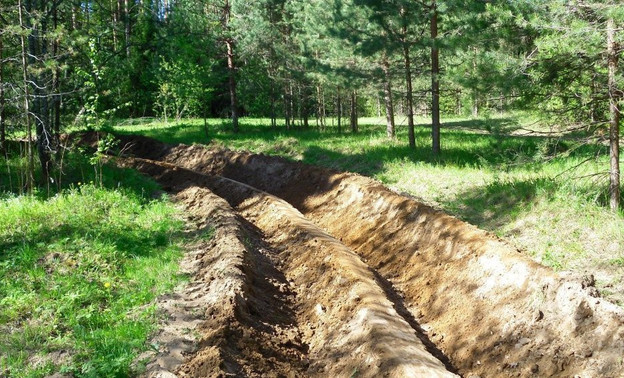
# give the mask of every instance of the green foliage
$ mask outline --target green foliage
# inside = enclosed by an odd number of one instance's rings
[[[156,296],[173,288],[183,278],[176,273],[181,250],[177,245],[182,225],[178,211],[164,200],[150,200],[143,188],[155,188],[154,184],[135,174],[120,187],[113,189],[78,183],[50,198],[5,195],[0,201],[0,278],[0,375],[11,377],[43,377],[59,371],[81,377],[120,376],[134,375],[139,367],[132,364],[138,353],[147,349],[146,340],[158,322],[153,304]],[[105,186],[114,182],[125,173],[110,174],[113,170],[105,169]]]

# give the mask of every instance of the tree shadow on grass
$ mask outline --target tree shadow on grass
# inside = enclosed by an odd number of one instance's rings
[[[500,118],[480,118],[444,121],[442,127],[446,129],[462,130],[466,130],[475,132],[497,134],[508,134],[521,128],[522,126],[516,117],[502,117]],[[418,126],[428,127],[428,124],[419,124]]]
[[[540,197],[547,198],[556,192],[556,182],[552,179],[541,177],[522,179],[498,179],[461,191],[449,201],[439,200],[441,205],[448,211],[463,220],[488,230],[496,230],[514,221],[518,215]],[[388,170],[385,163],[401,161],[416,163],[423,163],[441,167],[452,166],[461,168],[472,167],[505,165],[513,161],[513,157],[509,157],[493,152],[488,155],[480,155],[478,151],[469,151],[459,148],[444,151],[447,160],[432,160],[426,147],[421,146],[414,150],[404,147],[378,147],[361,154],[347,155],[315,146],[307,148],[303,161],[342,171],[349,171],[372,177]],[[417,198],[419,193],[413,193]]]
[[[532,204],[540,198],[547,198],[555,192],[556,184],[552,179],[536,178],[526,180],[504,181],[495,180],[483,186],[476,187],[463,191],[457,195],[455,199],[443,204],[445,208],[461,219],[484,229],[491,231],[499,229],[515,221],[522,212],[530,208]]]
[[[281,126],[274,128],[259,121],[255,124],[251,122],[241,125],[241,132],[233,133],[223,125],[212,122],[205,127],[203,122],[185,122],[165,128],[155,128],[141,133],[168,143],[183,143],[188,144],[217,142],[233,148],[252,149],[256,151],[295,158],[300,158],[302,154],[306,162],[315,164],[314,154],[309,151],[321,145],[328,150],[353,156],[352,160],[360,158],[365,154],[373,155],[365,160],[378,159],[378,164],[383,164],[389,160],[406,159],[416,162],[423,162],[439,165],[474,166],[515,164],[519,162],[534,162],[563,153],[573,156],[586,156],[601,152],[594,146],[584,146],[578,149],[573,141],[562,141],[542,135],[520,136],[508,135],[520,126],[518,120],[512,117],[504,118],[460,120],[445,122],[442,128],[442,155],[434,159],[431,152],[430,130],[427,124],[417,125],[416,130],[416,147],[413,151],[407,147],[407,126],[397,126],[397,140],[385,143],[385,125],[369,123],[362,124],[358,133],[344,132],[338,133],[336,127],[326,127],[324,131],[312,126],[308,128],[294,127],[287,129]],[[326,156],[335,156],[335,153],[327,152]],[[331,165],[344,170],[344,167]],[[368,172],[355,169],[360,173]],[[320,155],[322,161],[327,159]]]

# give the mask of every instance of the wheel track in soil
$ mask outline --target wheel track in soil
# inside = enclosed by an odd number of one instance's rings
[[[273,255],[297,294],[293,305],[297,314],[297,327],[309,351],[303,358],[309,375],[330,376],[314,369],[317,356],[313,344],[306,341],[307,323],[314,314],[305,314],[313,302],[306,297],[289,268],[282,247],[289,234],[286,228],[273,228],[280,219],[263,208],[262,202],[240,206],[256,195],[275,201],[302,220],[301,226],[321,232],[350,253],[355,252],[367,278],[393,313],[392,318],[409,324],[412,335],[418,334],[429,346],[429,352],[444,351],[463,376],[540,376],[624,377],[624,314],[620,308],[598,297],[592,278],[561,275],[535,263],[496,237],[408,198],[393,193],[374,181],[357,175],[341,173],[290,162],[285,159],[199,146],[168,146],[147,138],[121,136],[122,142],[134,156],[160,160],[152,162],[127,159],[124,164],[135,167],[158,178],[166,189],[196,186],[208,187],[261,229],[265,240],[273,243]],[[339,376],[351,375],[329,360],[319,365],[327,366]],[[305,237],[300,242],[302,255],[315,250]],[[332,275],[322,265],[318,279]],[[380,368],[374,372],[387,375],[390,371]],[[340,236],[339,240],[331,238],[327,232]],[[320,312],[325,313],[327,307],[321,303]],[[357,373],[371,373],[365,369]],[[421,342],[415,342],[424,350]]]
[[[239,260],[244,261],[238,284],[241,288],[239,295],[224,295],[225,309],[212,308],[207,312],[213,320],[215,311],[233,313],[235,317],[218,316],[230,324],[220,333],[210,328],[220,328],[213,323],[202,325],[198,351],[180,366],[156,362],[148,366],[148,376],[160,376],[174,369],[179,376],[209,376],[221,373],[245,376],[318,376],[404,377],[409,376],[448,377],[455,376],[438,357],[448,362],[416,325],[413,318],[408,317],[399,295],[351,250],[307,220],[303,215],[283,200],[230,179],[209,176],[168,164],[142,159],[123,159],[119,164],[133,167],[152,176],[185,203],[215,202],[214,193],[228,200],[235,222],[235,230],[224,230],[231,235],[237,235],[238,248],[230,248],[230,255],[242,250]],[[266,315],[276,307],[295,317],[286,323],[280,321],[280,314]],[[294,359],[274,358],[293,348],[300,356]],[[192,200],[188,200],[188,191],[195,193]],[[209,274],[208,282],[213,280],[213,274]],[[223,235],[216,236],[217,244]]]

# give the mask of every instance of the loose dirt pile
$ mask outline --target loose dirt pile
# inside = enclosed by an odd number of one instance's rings
[[[283,276],[273,269],[255,245],[255,234],[243,226],[243,221],[224,200],[204,188],[195,186],[180,189],[175,197],[189,212],[200,233],[210,232],[214,228],[214,236],[208,241],[201,242],[184,258],[183,269],[191,274],[192,280],[183,291],[162,299],[159,307],[168,317],[161,332],[151,342],[159,347],[159,352],[147,368],[147,377],[172,377],[174,371],[178,376],[206,377],[223,375],[266,376],[300,376],[305,370],[302,357],[307,347],[301,343],[292,310],[286,304],[290,302],[292,295]]]
[[[207,188],[229,202],[254,242],[256,256],[265,256],[266,265],[284,276],[283,286],[288,293],[285,306],[294,313],[290,331],[300,334],[295,343],[292,366],[294,375],[335,376],[419,375],[430,376],[449,374],[445,367],[466,376],[623,376],[624,314],[620,308],[599,298],[592,277],[565,277],[537,264],[492,235],[410,199],[396,194],[368,178],[311,167],[277,158],[194,146],[168,147],[144,138],[129,138],[123,141],[138,156],[161,160],[169,164],[128,159],[124,163],[156,177],[167,190],[179,191],[189,187]],[[250,334],[250,339],[261,344],[278,331],[270,329],[264,334]],[[238,371],[263,373],[267,371],[251,366]],[[257,292],[260,284],[251,279],[249,293]]]

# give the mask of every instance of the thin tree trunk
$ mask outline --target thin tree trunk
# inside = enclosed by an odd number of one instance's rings
[[[403,25],[402,30],[403,36],[403,50],[407,92],[406,96],[407,108],[409,148],[415,149],[415,138],[414,123],[412,78],[411,67],[410,48],[407,39],[407,15],[405,9],[401,8],[401,14]]]
[[[475,118],[477,118],[479,113],[479,107],[477,91],[475,90],[473,90],[472,97],[472,116]]]
[[[434,0],[432,2],[431,31],[432,45],[431,53],[432,71],[431,70],[432,78],[432,147],[433,155],[436,156],[440,154],[440,116],[439,93],[439,51],[437,46],[438,22],[438,17],[436,1]]]
[[[597,96],[596,74],[595,72],[592,76],[590,89],[591,91],[591,97],[592,99],[590,105],[590,118],[592,123],[597,122],[598,120],[597,101],[595,100]]]
[[[126,55],[129,59],[130,55],[130,36],[131,32],[130,19],[130,11],[129,2],[128,0],[124,0],[124,23],[125,45]]]
[[[57,64],[53,74],[53,91],[54,95],[53,100],[53,110],[54,118],[52,131],[53,137],[54,148],[57,152],[57,157],[61,150],[60,145],[60,123],[61,105],[60,82],[61,71]],[[53,56],[56,60],[58,54],[60,42],[58,38],[55,38],[53,48]],[[54,29],[56,30],[58,26],[58,11],[57,3],[55,3],[53,15],[54,19]]]
[[[225,41],[227,57],[228,79],[230,98],[231,115],[233,132],[237,133],[239,131],[238,118],[238,103],[236,85],[236,68],[234,58],[234,41],[226,37]],[[228,30],[230,21],[231,11],[230,0],[226,0],[223,6],[222,12],[223,12],[222,26],[224,30]]]
[[[472,91],[472,116],[477,119],[479,112],[479,99],[478,92],[477,88],[473,88]],[[477,74],[477,49],[475,46],[474,50],[473,63],[472,61],[473,75],[476,76]]]
[[[24,113],[26,125],[28,141],[27,142],[27,150],[28,168],[26,174],[25,184],[28,192],[31,193],[33,189],[34,177],[34,157],[32,143],[32,128],[30,120],[29,91],[29,84],[27,70],[28,72],[28,66],[25,37],[23,32],[20,35],[22,71],[24,86]],[[22,32],[25,28],[24,21],[22,1],[18,0],[18,6],[19,22]]]
[[[607,43],[608,65],[608,86],[609,98],[610,120],[610,130],[609,134],[610,146],[610,183],[609,187],[610,201],[610,206],[612,211],[618,211],[620,203],[620,177],[619,154],[619,129],[620,111],[618,107],[620,98],[616,85],[616,74],[618,66],[617,44],[615,40],[615,23],[613,18],[609,18],[607,25]]]
[[[226,40],[228,69],[229,75],[229,84],[230,98],[231,110],[232,126],[235,133],[239,131],[238,118],[238,104],[236,86],[235,70],[236,70],[233,53],[233,44],[231,40]]]
[[[384,55],[382,63],[382,66],[384,74],[384,97],[386,112],[386,131],[388,139],[394,139],[396,135],[394,114],[394,110],[392,92],[391,75],[390,77],[389,63],[386,56]]]
[[[317,88],[317,119],[319,123],[318,125],[322,131],[325,129],[324,105],[324,89],[322,85],[318,85]]]
[[[342,111],[342,105],[340,88],[338,88],[337,91],[337,123],[338,133],[340,134],[342,130],[341,131]]]
[[[354,134],[358,132],[358,124],[357,103],[357,93],[354,89],[351,93],[351,101],[350,122],[351,130]]]
[[[89,0],[87,0],[85,3],[85,8],[84,6],[85,11],[86,27],[88,30],[90,27],[90,15],[92,7],[91,5],[91,1]]]
[[[284,86],[284,110],[285,126],[287,130],[289,130],[291,125],[290,122],[291,118],[290,109],[289,102],[290,104],[289,95],[289,91],[288,86]]]
[[[117,21],[118,23],[117,17],[116,6],[116,1],[114,0],[110,0],[111,14],[112,27],[113,47],[113,51],[117,51],[118,46],[117,27]]]
[[[293,81],[289,81],[288,92],[288,103],[289,111],[291,122],[291,127],[296,127],[296,118],[294,102],[294,98]]]
[[[6,146],[6,136],[5,113],[5,106],[4,83],[4,63],[3,61],[4,57],[3,53],[4,51],[3,40],[3,36],[4,35],[0,34],[0,152],[6,156],[7,151]]]
[[[273,130],[275,130],[277,126],[276,115],[276,105],[275,86],[273,82],[271,82],[270,99],[271,97],[271,126]]]
[[[321,92],[321,122],[322,130],[325,131],[327,123],[326,117],[326,113],[325,94],[324,89],[322,89]]]
[[[71,21],[72,29],[73,31],[77,30],[78,26],[78,22],[77,15],[78,14],[77,10],[77,6],[73,5],[71,7]]]
[[[307,129],[308,127],[309,129],[309,110],[308,101],[309,103],[308,96],[309,98],[308,90],[307,86],[304,85],[302,89],[301,104],[303,120],[303,127]]]
[[[46,86],[46,81],[45,72],[40,72],[32,78],[36,80],[34,91],[35,94],[34,107],[36,129],[37,145],[38,154],[42,171],[42,182],[44,185],[50,182],[52,140],[50,132],[49,93]],[[48,55],[46,38],[47,34],[47,19],[43,18],[38,26],[33,28],[32,38],[29,38],[30,49],[33,62],[39,51],[44,60]],[[35,0],[35,6],[40,5],[41,14],[47,11],[44,0],[38,4]]]

